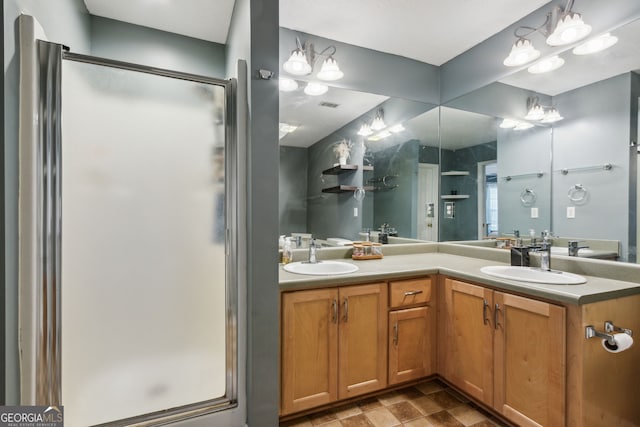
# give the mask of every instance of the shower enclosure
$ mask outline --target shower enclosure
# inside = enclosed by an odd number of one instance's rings
[[[22,47],[21,117],[21,216],[20,265],[21,391],[23,404],[64,405],[65,425],[82,426],[105,424],[125,425],[152,420],[167,422],[229,408],[237,403],[235,235],[236,226],[232,104],[233,82],[157,69],[69,53],[61,45],[35,40],[31,57],[27,41]]]

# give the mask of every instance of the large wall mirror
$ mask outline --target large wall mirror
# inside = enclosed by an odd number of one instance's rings
[[[523,235],[548,229],[561,237],[589,240],[609,240],[619,242],[620,261],[635,261],[638,236],[638,101],[640,93],[640,47],[640,22],[632,21],[611,30],[619,42],[607,50],[588,56],[573,55],[571,48],[561,53],[565,66],[545,74],[532,74],[524,69],[440,106],[334,87],[320,97],[303,96],[302,88],[280,94],[280,122],[298,126],[294,132],[281,131],[280,182],[280,234],[310,233],[319,238],[337,237],[354,240],[362,238],[362,231],[388,224],[402,237],[439,241],[467,241],[512,234],[516,229]],[[557,109],[564,119],[551,124],[525,119],[532,102]],[[363,124],[370,124],[380,114],[388,126],[400,125],[399,130],[383,137],[358,135]],[[351,146],[346,168],[341,168],[335,145],[343,141]],[[518,121],[522,126],[506,128],[505,119]]]

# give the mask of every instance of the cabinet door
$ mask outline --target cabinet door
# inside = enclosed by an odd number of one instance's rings
[[[387,384],[387,287],[385,283],[359,286],[351,286],[340,288],[339,367],[339,399],[348,398],[384,388]]]
[[[338,306],[338,292],[336,288],[293,292],[283,294],[282,307],[281,341],[282,345],[282,363],[281,370],[282,386],[281,407],[283,415],[329,403],[337,400],[338,358]]]
[[[431,307],[420,307],[411,309],[393,311],[389,312],[389,384],[394,384],[424,377],[431,374],[433,370],[433,362],[432,353],[434,344],[431,311]]]
[[[494,407],[505,416],[521,426],[565,426],[565,308],[543,302],[499,292],[495,292],[495,303],[498,310],[494,354],[495,385],[494,392]]]
[[[445,378],[455,385],[475,398],[489,405],[493,404],[493,337],[491,313],[492,296],[493,292],[482,287],[446,278],[444,285],[444,315],[446,325],[444,329],[444,347],[442,365]]]

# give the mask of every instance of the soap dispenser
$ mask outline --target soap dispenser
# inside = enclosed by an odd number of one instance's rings
[[[292,252],[292,244],[291,237],[286,237],[285,240],[283,248],[282,257],[282,264],[287,264],[291,262],[292,262],[293,253]]]

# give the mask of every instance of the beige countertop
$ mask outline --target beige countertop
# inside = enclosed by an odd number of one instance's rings
[[[391,254],[377,260],[356,261],[338,256],[339,260],[358,265],[359,271],[350,274],[326,276],[318,276],[302,275],[290,273],[279,266],[280,290],[284,291],[351,284],[439,273],[487,285],[493,288],[565,304],[583,304],[627,296],[640,293],[640,284],[628,281],[584,274],[589,268],[577,268],[577,273],[583,275],[588,281],[583,285],[558,285],[531,283],[500,279],[485,274],[480,271],[483,266],[496,265],[508,265],[507,261],[503,263],[499,254],[475,249],[475,256],[465,256],[449,252],[461,252],[456,248],[445,245],[432,244],[425,247],[426,253]],[[610,265],[622,265],[609,261]],[[605,269],[613,267],[605,265]],[[568,272],[571,268],[564,268]],[[478,252],[483,257],[478,257]]]

